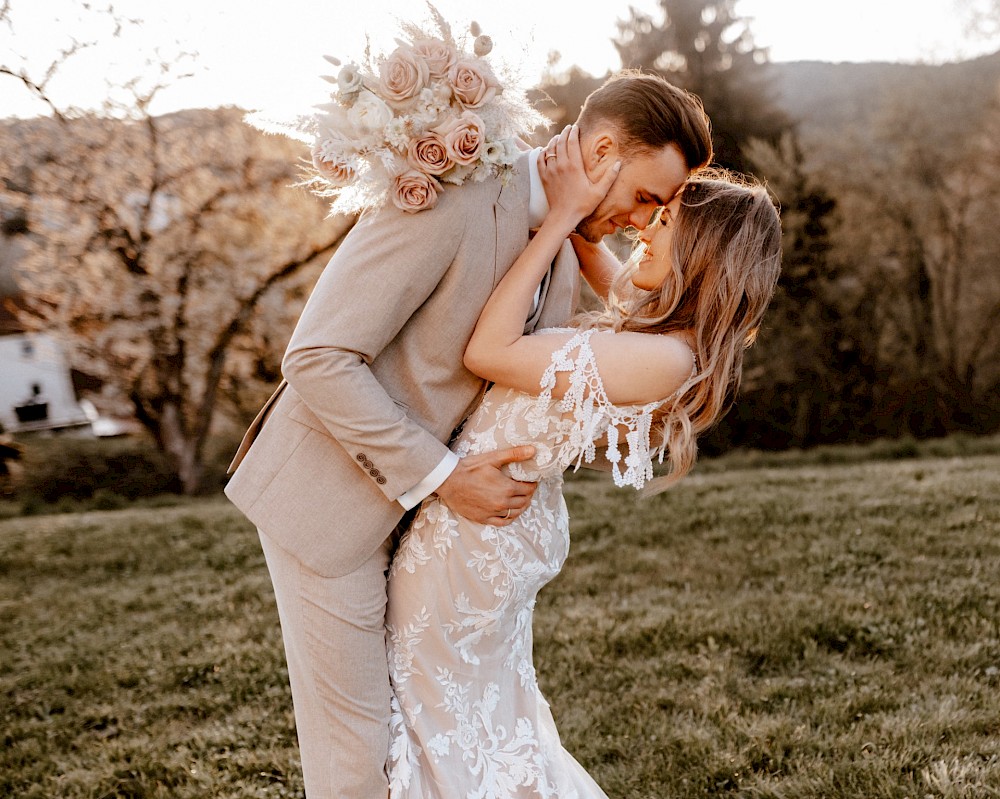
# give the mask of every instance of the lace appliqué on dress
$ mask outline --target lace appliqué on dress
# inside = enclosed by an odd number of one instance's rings
[[[642,487],[652,475],[651,427],[653,413],[663,402],[619,407],[609,402],[590,343],[594,331],[548,331],[566,333],[569,340],[554,354],[542,380],[540,396],[501,386],[492,386],[453,445],[461,458],[520,444],[534,445],[535,458],[509,465],[511,476],[538,483],[529,505],[511,524],[501,527],[479,524],[452,512],[439,498],[426,498],[399,546],[389,572],[386,618],[388,665],[393,690],[388,767],[390,795],[393,799],[606,799],[606,794],[562,746],[550,708],[540,692],[533,664],[532,618],[538,592],[558,574],[568,554],[570,542],[568,514],[562,491],[564,469],[597,458],[594,439],[607,435],[615,484]],[[569,373],[569,389],[562,399],[552,399],[558,373]]]
[[[650,441],[653,412],[667,401],[666,399],[642,405],[617,406],[608,399],[590,343],[591,336],[597,331],[592,328],[577,333],[553,354],[551,363],[543,374],[540,384],[541,390],[529,419],[529,425],[535,418],[542,424],[550,412],[553,390],[558,372],[569,372],[569,388],[556,407],[565,414],[572,413],[572,423],[568,430],[569,446],[561,450],[572,457],[563,465],[577,468],[585,462],[592,463],[596,456],[595,440],[606,434],[607,457],[612,466],[612,477],[617,487],[631,486],[640,490],[653,476],[652,458],[657,454],[661,463],[664,455],[664,444],[653,451]],[[621,426],[626,429],[625,441],[628,451],[623,460],[619,447]],[[570,354],[578,350],[575,358]]]

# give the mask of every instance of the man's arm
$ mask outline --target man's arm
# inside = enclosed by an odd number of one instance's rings
[[[580,264],[580,271],[596,295],[603,301],[607,301],[610,288],[622,267],[621,263],[603,242],[593,243],[588,242],[578,235],[572,234],[569,239],[573,246]]]
[[[448,448],[411,419],[389,395],[371,372],[370,365],[435,289],[456,256],[466,226],[465,208],[445,191],[436,209],[406,215],[390,204],[376,212],[366,213],[343,241],[318,280],[293,333],[282,363],[282,374],[332,435],[351,455],[391,501],[418,484],[447,456]]]
[[[408,215],[389,205],[374,213],[365,214],[339,248],[320,277],[294,331],[281,367],[285,378],[330,433],[390,500],[413,500],[412,490],[451,457],[448,448],[413,420],[390,397],[368,367],[433,292],[454,259],[466,230],[468,204],[462,202],[461,192],[453,189],[443,192],[435,209]],[[467,459],[445,478],[445,485],[435,486],[443,497],[453,488],[454,511],[485,523],[502,507],[512,507],[510,496],[520,485],[498,471],[502,463],[490,464],[489,470],[476,469],[480,457]],[[530,452],[511,459],[521,460],[532,456]]]

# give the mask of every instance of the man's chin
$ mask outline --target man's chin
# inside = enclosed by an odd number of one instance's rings
[[[603,227],[598,221],[589,219],[584,220],[577,226],[576,233],[586,241],[592,244],[600,243],[603,239],[605,234],[601,229]]]

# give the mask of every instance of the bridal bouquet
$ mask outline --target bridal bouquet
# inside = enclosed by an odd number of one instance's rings
[[[328,61],[339,68],[339,75],[323,77],[337,86],[329,103],[317,107],[320,113],[311,119],[312,146],[309,185],[320,195],[333,198],[332,213],[351,213],[380,206],[387,200],[410,214],[433,208],[445,184],[461,184],[467,180],[480,181],[492,175],[507,179],[518,150],[515,139],[547,121],[532,108],[513,78],[502,82],[487,59],[493,44],[475,22],[470,26],[471,42],[455,40],[445,19],[431,6],[437,29],[434,35],[414,25],[403,25],[406,39],[396,39],[397,49],[375,60],[367,52],[364,66],[325,56]]]

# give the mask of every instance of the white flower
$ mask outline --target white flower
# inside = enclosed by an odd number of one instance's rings
[[[461,722],[455,732],[455,736],[456,742],[462,750],[469,751],[479,743],[479,738],[478,734],[473,726],[467,722]]]
[[[405,116],[396,116],[386,126],[384,130],[384,134],[387,144],[399,151],[404,152],[408,149],[409,144],[414,121],[411,117]]]
[[[424,505],[424,512],[427,523],[434,525],[438,525],[438,523],[444,521],[453,524],[452,515],[448,507],[442,502],[435,498]]]
[[[427,746],[431,753],[437,758],[445,757],[449,755],[450,751],[450,739],[443,735],[439,734],[429,740]]]
[[[419,94],[419,107],[423,109],[427,109],[431,107],[435,104],[435,91],[430,87],[424,87]]]
[[[417,107],[420,120],[429,127],[437,123],[438,119],[448,113],[452,109],[449,102],[450,88],[444,85],[448,95],[442,99],[440,89],[443,84],[439,84],[436,88],[425,87],[419,95]]]
[[[446,173],[441,176],[441,180],[447,183],[455,185],[461,185],[474,171],[473,167],[465,165],[457,165]]]
[[[492,711],[497,707],[500,696],[499,686],[495,683],[489,682],[484,690],[482,704],[487,710]]]
[[[312,169],[317,194],[334,198],[332,209],[334,213],[352,213],[391,202],[409,214],[433,208],[444,185],[497,178],[506,184],[518,153],[512,136],[525,135],[544,120],[529,104],[521,86],[503,86],[482,56],[492,49],[492,42],[476,25],[470,29],[474,40],[462,45],[455,43],[446,24],[439,20],[437,33],[406,25],[407,36],[388,57],[365,56],[365,61],[353,63],[326,56],[326,60],[337,68],[337,77],[325,77],[337,87],[329,103],[317,107],[316,117],[300,122],[301,140],[311,145]]]
[[[342,142],[342,149],[352,149],[351,141],[358,135],[350,118],[348,109],[338,103],[328,103],[317,107],[324,112],[317,117],[317,129],[321,138]]]
[[[446,82],[441,82],[434,85],[433,90],[436,100],[444,107],[449,107],[452,96],[452,90],[450,85]]]
[[[529,719],[524,717],[519,717],[515,723],[515,737],[523,739],[529,739],[534,738],[534,729]]]
[[[353,125],[358,128],[370,132],[377,132],[383,130],[393,117],[393,112],[386,103],[370,91],[363,90],[348,113],[348,117]]]
[[[518,152],[516,145],[513,139],[504,139],[487,142],[482,151],[482,160],[487,163],[500,166],[511,165],[515,162]]]
[[[337,77],[339,91],[344,94],[348,95],[360,90],[363,84],[362,77],[359,68],[356,64],[349,64],[342,67]]]

